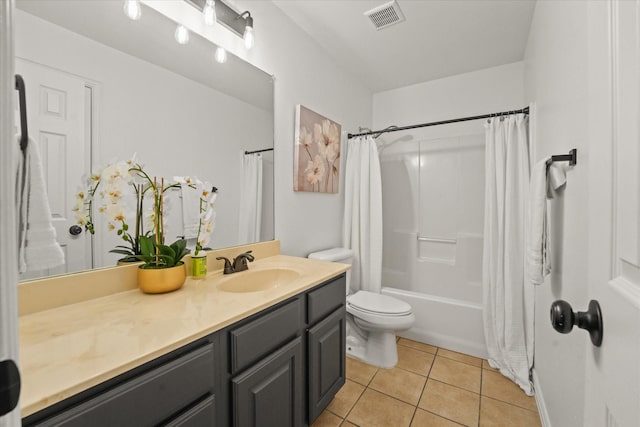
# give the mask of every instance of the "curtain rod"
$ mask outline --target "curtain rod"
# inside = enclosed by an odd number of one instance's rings
[[[384,133],[393,132],[412,129],[454,123],[489,118],[500,116],[522,113],[525,114],[529,114],[529,106],[518,110],[513,110],[489,114],[447,120],[420,124],[400,127],[392,126],[381,130],[357,133],[355,134],[348,133],[348,139],[355,137],[360,136],[372,135],[377,134],[376,138]]]
[[[245,151],[244,154],[246,155],[258,153],[269,151],[273,151],[275,149],[271,148],[267,148],[265,149],[250,151]]]

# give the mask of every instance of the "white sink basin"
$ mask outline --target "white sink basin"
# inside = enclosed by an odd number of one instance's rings
[[[274,268],[270,269],[248,270],[223,277],[218,284],[218,289],[225,292],[234,292],[239,293],[264,291],[284,285],[293,280],[298,279],[301,275],[298,271],[285,268]]]

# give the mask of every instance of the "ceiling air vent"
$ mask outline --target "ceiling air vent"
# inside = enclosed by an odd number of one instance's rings
[[[379,30],[390,26],[405,20],[405,18],[396,1],[394,0],[367,11],[363,14],[369,18],[376,30]]]

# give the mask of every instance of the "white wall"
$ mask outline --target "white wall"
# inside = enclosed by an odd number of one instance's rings
[[[536,288],[535,341],[535,366],[537,399],[546,407],[547,422],[554,427],[583,425],[583,413],[585,358],[588,342],[587,335],[578,330],[564,336],[552,330],[549,320],[549,307],[554,300],[563,299],[571,303],[575,310],[584,310],[587,304],[587,274],[588,256],[587,211],[588,145],[587,122],[588,118],[587,85],[588,48],[587,1],[564,1],[560,2],[538,2],[531,27],[525,58],[525,78],[527,98],[536,103],[535,151],[534,161],[550,155],[567,153],[571,148],[578,148],[578,165],[568,173],[566,189],[562,195],[549,203],[552,243],[552,273],[541,286]]]
[[[392,125],[402,126],[490,113],[511,109],[518,109],[525,106],[523,67],[523,62],[514,63],[417,84],[375,94],[373,100],[373,123],[376,130]],[[446,125],[426,129],[436,130],[444,135],[450,135],[456,131],[457,125]],[[471,122],[471,128],[479,128],[483,133],[483,128],[476,122]]]
[[[168,16],[178,18],[190,28],[275,76],[275,237],[281,240],[281,251],[286,254],[304,256],[316,250],[342,244],[342,220],[344,201],[344,175],[340,177],[340,192],[336,194],[320,194],[293,192],[294,129],[295,105],[301,104],[341,124],[344,135],[360,126],[371,126],[371,93],[357,78],[343,71],[320,46],[269,1],[235,1],[238,10],[250,10],[255,22],[256,45],[249,53],[244,50],[241,39],[227,30],[203,28],[201,17],[190,5],[158,1],[145,1],[150,5]],[[341,171],[344,170],[346,144],[343,136]]]
[[[236,245],[238,241],[238,216],[243,150],[259,149],[271,145],[272,112],[261,109],[162,68],[111,48],[16,9],[16,56],[72,74],[96,85],[97,90],[96,133],[93,157],[94,168],[114,159],[123,160],[131,157],[135,151],[148,173],[169,179],[173,176],[195,176],[208,181],[220,189],[216,212],[216,228],[212,236],[211,247],[223,247]],[[118,257],[112,254],[102,257],[119,242],[113,233],[107,233],[106,224],[97,228],[97,266],[112,265]],[[182,235],[180,200],[173,196],[172,212],[167,216],[169,225],[168,236]],[[67,183],[73,188],[81,184],[79,176],[76,182]]]

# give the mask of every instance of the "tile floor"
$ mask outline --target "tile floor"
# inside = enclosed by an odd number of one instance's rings
[[[400,338],[398,342],[398,365],[391,369],[380,369],[348,357],[346,369],[346,383],[312,427],[360,426],[365,427],[381,426],[390,427],[457,427],[461,426],[490,427],[541,427],[540,420],[534,398],[526,396],[519,387],[491,368],[485,360],[425,344]]]

